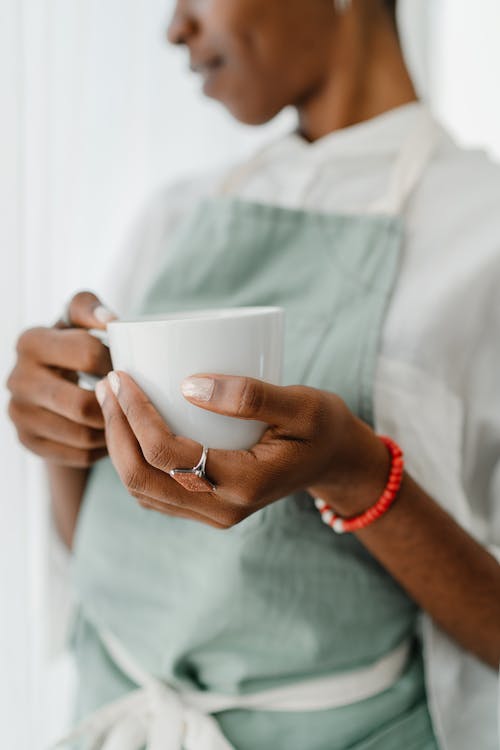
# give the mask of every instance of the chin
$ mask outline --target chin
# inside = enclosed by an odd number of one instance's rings
[[[276,117],[282,110],[284,106],[271,106],[260,103],[254,103],[246,101],[228,101],[221,101],[221,103],[237,121],[243,124],[253,126],[264,125]]]

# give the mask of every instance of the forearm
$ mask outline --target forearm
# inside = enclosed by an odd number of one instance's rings
[[[455,640],[493,668],[498,669],[500,662],[500,565],[493,556],[458,525],[409,475],[405,474],[397,499],[388,511],[374,523],[357,533],[359,540],[422,608]],[[344,505],[337,492],[323,488],[318,492],[312,489],[312,494],[321,497],[343,516],[352,516],[364,511],[380,495],[384,485],[384,479],[377,483],[372,480],[371,489],[366,483],[360,490],[356,500],[351,496]],[[379,440],[373,441],[366,428],[360,438],[371,442],[365,453],[369,473],[374,477],[386,477],[388,468],[387,450]]]
[[[89,469],[64,466],[46,461],[46,465],[51,495],[51,506],[55,525],[61,539],[68,549],[72,549],[73,537],[85,487],[87,481]]]
[[[414,600],[446,631],[465,648],[497,670],[500,663],[500,564],[469,535],[418,486],[409,476],[405,476],[399,497],[389,512],[375,523],[357,534],[362,543],[405,589]]]

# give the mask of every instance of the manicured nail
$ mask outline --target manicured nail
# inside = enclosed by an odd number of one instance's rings
[[[95,388],[95,392],[98,403],[102,406],[104,402],[106,395],[106,387],[105,382],[106,381],[102,380],[97,383],[97,384]]]
[[[104,306],[100,305],[94,309],[93,313],[95,318],[101,322],[105,324],[114,320],[118,317],[110,310]]]
[[[118,397],[120,389],[120,379],[117,373],[112,371],[107,375],[110,385],[111,389],[115,396]]]
[[[195,399],[199,401],[209,401],[212,397],[215,386],[215,382],[212,378],[192,377],[184,380],[181,385],[181,389],[184,396],[186,397]]]

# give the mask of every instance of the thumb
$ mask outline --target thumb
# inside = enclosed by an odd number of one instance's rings
[[[65,315],[60,319],[56,325],[58,327],[80,327],[88,329],[95,328],[105,330],[107,323],[117,319],[117,315],[106,307],[94,293],[89,291],[82,291],[74,295],[66,306]]]
[[[207,410],[242,419],[257,420],[280,427],[300,430],[304,405],[311,396],[311,390],[300,386],[278,386],[261,380],[240,376],[201,374],[184,379],[181,385],[181,390],[185,398],[195,405]]]

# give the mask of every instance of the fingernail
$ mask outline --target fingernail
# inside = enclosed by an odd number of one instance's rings
[[[120,379],[117,373],[112,371],[107,375],[110,385],[111,389],[115,396],[118,397],[120,389]]]
[[[189,398],[193,398],[200,401],[209,401],[212,397],[215,386],[215,381],[210,378],[200,378],[194,377],[192,378],[188,378],[183,381],[181,385],[181,389],[184,396]]]
[[[113,320],[117,319],[117,316],[110,310],[104,306],[100,305],[93,310],[94,317],[102,323],[107,323]]]
[[[106,381],[102,380],[97,383],[97,384],[95,388],[95,392],[98,403],[102,406],[104,402],[106,395],[106,389],[105,382]]]

